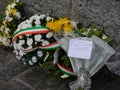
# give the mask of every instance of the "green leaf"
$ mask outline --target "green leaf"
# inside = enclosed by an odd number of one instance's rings
[[[112,41],[113,39],[110,37],[107,38],[103,40],[108,43]]]
[[[54,66],[53,62],[46,62],[44,63],[43,64],[43,69],[48,70],[54,70],[55,68],[55,64]]]

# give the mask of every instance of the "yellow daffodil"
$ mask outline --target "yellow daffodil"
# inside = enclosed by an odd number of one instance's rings
[[[64,33],[65,32],[71,32],[73,28],[72,24],[70,23],[70,19],[69,21],[66,17],[64,18],[60,18],[59,20],[55,20],[53,19],[49,22],[47,22],[46,26],[52,30],[56,33],[59,33],[62,29]]]
[[[73,28],[72,24],[70,23],[66,23],[65,25],[64,23],[63,31],[64,29],[64,33],[71,32],[72,32]]]

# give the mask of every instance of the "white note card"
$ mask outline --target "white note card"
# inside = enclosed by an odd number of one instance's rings
[[[92,41],[84,40],[74,39],[70,39],[69,43],[68,56],[71,57],[85,59],[90,59],[91,57],[93,45],[93,42]]]

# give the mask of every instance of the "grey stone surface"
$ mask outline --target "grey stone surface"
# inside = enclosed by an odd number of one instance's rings
[[[53,16],[59,16],[57,17],[64,16],[70,16],[71,15],[70,11],[71,13],[71,0],[22,0],[25,4],[25,11],[26,11],[28,16],[35,14],[49,14]]]
[[[0,83],[1,85],[4,81],[5,82],[11,78],[24,71],[29,67],[25,66],[20,62],[16,60],[15,56],[11,51],[7,51],[3,50],[0,48]]]
[[[6,2],[9,0],[4,0],[0,1],[0,18],[3,13],[4,13],[5,7],[8,3]]]

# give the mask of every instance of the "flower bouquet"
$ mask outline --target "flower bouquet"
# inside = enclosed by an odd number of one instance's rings
[[[5,13],[3,16],[2,21],[0,25],[0,44],[1,46],[10,47],[12,46],[12,41],[11,43],[12,37],[12,36],[14,32],[17,28],[17,26],[19,23],[19,21],[21,17],[21,10],[23,6],[22,2],[18,1],[20,0],[14,0],[16,1],[11,1],[6,8]]]
[[[86,90],[90,89],[90,83],[91,85],[90,77],[96,73],[107,61],[115,52],[116,51],[107,44],[107,43],[111,41],[112,39],[108,37],[103,33],[103,29],[100,28],[96,29],[94,25],[91,27],[85,27],[78,23],[73,21],[71,21],[66,18],[63,19],[53,20],[46,23],[48,24],[46,24],[49,29],[50,27],[50,30],[54,31],[55,37],[64,51],[66,52],[66,56],[69,56],[69,58],[63,60],[61,65],[61,58],[58,57],[58,55],[60,51],[61,50],[57,49],[54,55],[54,61],[63,72],[68,75],[77,76],[77,80],[73,83],[70,84],[70,89],[73,90]],[[68,65],[69,64],[71,64],[72,68],[66,66],[70,66],[71,65]],[[68,64],[67,65],[65,64],[63,63],[67,63]],[[59,26],[58,27],[58,28],[55,27]]]

